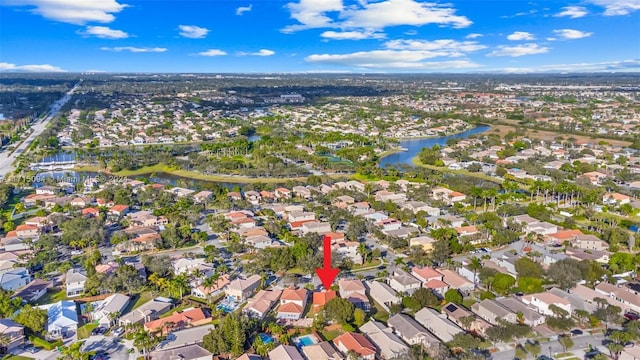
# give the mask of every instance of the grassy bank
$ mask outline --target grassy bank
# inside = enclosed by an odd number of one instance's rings
[[[423,164],[417,156],[412,159],[412,163],[416,166],[421,167],[440,172],[447,173],[457,174],[466,176],[476,178],[495,183],[500,184],[503,182],[503,179],[492,177],[480,172],[472,172],[465,170],[454,170],[443,167],[432,165]]]
[[[193,171],[178,169],[162,164],[157,164],[150,166],[146,166],[133,170],[123,170],[115,172],[107,172],[106,170],[96,166],[84,166],[74,168],[74,171],[93,172],[106,172],[112,175],[117,176],[131,177],[140,176],[146,176],[150,174],[161,174],[161,173],[193,180],[220,182],[237,183],[241,184],[245,183],[284,183],[290,180],[295,181],[306,181],[306,177],[270,178],[254,178],[237,175],[232,175],[214,174],[216,175],[204,174]]]

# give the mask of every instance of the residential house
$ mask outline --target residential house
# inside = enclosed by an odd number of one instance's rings
[[[618,360],[640,360],[640,345],[635,344],[637,345],[628,346],[624,347],[618,357]]]
[[[120,326],[135,324],[142,324],[157,319],[172,308],[172,304],[169,299],[161,298],[155,298],[143,304],[137,308],[125,314],[119,318],[118,322]]]
[[[403,270],[399,269],[395,269],[393,275],[389,279],[389,286],[400,293],[408,294],[410,295],[422,286],[421,281],[412,276]]]
[[[615,192],[611,193],[604,194],[602,200],[605,204],[614,206],[618,206],[626,204],[629,204],[631,201],[631,197],[626,195]]]
[[[13,297],[19,297],[25,301],[32,303],[36,301],[46,294],[48,289],[52,287],[52,282],[41,279],[34,279],[23,287],[14,293]]]
[[[33,225],[21,224],[23,225],[18,225],[15,230],[16,237],[17,236],[23,238],[36,238],[39,236],[40,230],[37,226]]]
[[[234,360],[263,360],[263,357],[255,354],[250,354],[246,353],[237,358]]]
[[[411,210],[415,214],[420,212],[424,212],[428,216],[440,216],[440,208],[432,207],[425,203],[420,201],[408,201],[399,206],[403,209]]]
[[[481,318],[485,320],[494,325],[499,325],[499,320],[503,320],[512,323],[517,323],[517,314],[505,308],[501,304],[494,300],[490,299],[485,299],[481,301],[472,305],[471,310]]]
[[[212,353],[197,344],[189,344],[181,347],[161,350],[155,350],[149,353],[151,359],[156,360],[211,360],[213,355]]]
[[[3,290],[8,291],[13,291],[25,286],[31,281],[31,276],[26,268],[22,267],[18,267],[10,270],[9,271],[5,271],[0,274],[0,286]]]
[[[253,275],[246,279],[239,278],[232,281],[227,288],[225,292],[227,296],[234,298],[237,302],[242,302],[248,299],[257,290],[261,283],[261,279],[260,275]]]
[[[423,235],[425,236],[420,236],[411,238],[409,241],[409,245],[410,247],[419,246],[426,252],[433,250],[433,244],[434,244],[436,240],[429,236]]]
[[[602,282],[595,286],[595,291],[604,295],[608,297],[616,300],[622,304],[622,310],[632,310],[640,313],[640,294],[636,291],[630,288],[623,286],[617,286],[604,282]]]
[[[333,346],[331,342],[324,341],[317,344],[309,345],[302,347],[302,351],[304,355],[307,359],[320,360],[345,360],[344,356]]]
[[[274,194],[277,199],[290,198],[291,198],[293,194],[292,193],[290,190],[282,187],[280,187],[275,189]]]
[[[535,311],[531,308],[526,305],[522,302],[512,297],[505,297],[501,298],[497,298],[496,301],[501,305],[512,312],[517,314],[521,314],[521,321],[525,324],[534,327],[544,324],[545,320],[545,316]]]
[[[153,332],[167,333],[177,329],[182,329],[188,327],[193,327],[206,324],[211,322],[211,317],[204,312],[201,308],[190,308],[182,311],[177,311],[166,317],[162,317],[158,319],[149,321],[144,324],[144,329],[149,332],[155,333]]]
[[[312,233],[322,234],[331,232],[331,224],[327,222],[317,222],[309,221],[303,223],[300,229],[303,234]]]
[[[304,199],[310,200],[312,197],[311,191],[307,188],[303,186],[294,186],[292,189],[294,196]]]
[[[193,195],[194,203],[198,203],[197,204],[201,203],[205,204],[212,200],[213,198],[213,192],[204,190],[206,191],[201,191]]]
[[[396,359],[401,356],[408,353],[409,349],[407,345],[394,333],[392,328],[387,327],[381,323],[374,320],[370,320],[358,329],[376,346],[381,359]]]
[[[347,279],[340,279],[338,282],[340,298],[341,297],[348,300],[356,307],[366,311],[370,311],[370,303],[368,298],[366,294],[366,289],[362,281],[355,279],[351,280]]]
[[[260,290],[258,293],[249,299],[247,304],[242,310],[247,316],[261,320],[266,316],[269,311],[277,304],[279,299],[282,294],[282,290]]]
[[[443,298],[445,294],[449,289],[450,287],[447,283],[443,281],[444,277],[441,273],[434,269],[429,267],[413,267],[411,274],[416,278],[421,281],[422,287],[427,288],[431,290],[440,297]]]
[[[400,313],[392,316],[387,320],[387,325],[393,329],[394,333],[404,340],[408,345],[420,345],[426,348],[430,348],[438,345],[440,341],[432,335],[421,325],[414,319],[406,314]]]
[[[446,314],[442,314],[436,310],[431,308],[424,308],[415,313],[415,320],[443,342],[447,342],[452,341],[455,335],[462,333],[464,333],[464,331],[454,323],[448,319]]]
[[[555,305],[564,310],[569,314],[573,313],[572,312],[570,302],[558,296],[548,292],[541,292],[543,293],[538,293],[526,295],[522,296],[522,302],[529,305],[533,308],[539,313],[548,316],[553,316],[554,312],[550,308],[551,305]]]
[[[5,350],[1,353],[6,353],[19,347],[23,345],[25,342],[24,326],[23,326],[9,319],[3,318],[0,321],[0,335],[5,339],[4,343],[0,347],[0,349]]]
[[[268,355],[269,360],[305,360],[299,352],[295,346],[281,344],[269,352]]]
[[[454,271],[449,269],[437,269],[443,276],[442,281],[446,283],[451,288],[457,289],[464,294],[471,292],[474,288],[474,284],[463,277]]]
[[[311,212],[297,211],[293,211],[287,214],[288,223],[289,222],[298,222],[302,221],[315,220],[315,213]]]
[[[72,297],[79,296],[84,293],[84,287],[87,280],[86,274],[84,270],[79,268],[73,268],[68,270],[66,274],[65,281],[66,291],[67,297]]]
[[[346,354],[352,351],[359,355],[362,360],[375,360],[376,353],[376,349],[374,345],[361,334],[352,332],[347,332],[335,338],[333,341],[337,348],[345,354]]]
[[[101,301],[99,305],[93,310],[92,315],[93,320],[98,322],[99,325],[108,329],[113,324],[122,313],[129,303],[130,297],[123,294],[115,293]]]
[[[230,279],[228,274],[222,274],[215,282],[215,283],[208,287],[203,284],[198,282],[192,286],[191,291],[191,295],[204,299],[210,299],[225,291],[226,287],[230,284]]]
[[[453,303],[448,303],[442,307],[442,313],[445,314],[448,319],[457,325],[466,330],[477,334],[483,336],[492,325],[482,319],[477,317],[470,311],[461,305]],[[472,319],[471,323],[467,325],[464,318]]]
[[[323,291],[319,291],[313,292],[313,298],[312,302],[313,306],[312,309],[312,313],[315,314],[319,312],[329,300],[337,297],[336,291],[332,290],[327,290]]]
[[[550,289],[549,288],[548,292],[568,301],[570,305],[571,310],[575,313],[576,310],[582,310],[592,313],[596,310],[596,306],[580,296],[577,295],[555,287],[554,287]]]
[[[376,281],[365,282],[369,290],[369,296],[386,311],[389,312],[391,305],[397,305],[402,303],[402,299],[395,290],[385,283]]]
[[[575,237],[569,240],[570,244],[572,247],[584,250],[591,250],[604,251],[609,248],[609,244],[606,242],[600,239],[594,235],[589,235],[584,234]]]
[[[77,332],[78,323],[78,315],[76,303],[73,301],[60,301],[55,303],[39,306],[39,308],[47,311],[47,326],[46,328],[48,336],[55,338],[64,338]]]
[[[280,305],[277,311],[276,319],[297,320],[302,317],[308,298],[308,291],[303,288],[299,289],[291,288],[283,289],[282,295],[280,297]]]
[[[116,217],[121,217],[126,215],[129,211],[129,206],[125,205],[115,205],[108,210],[108,215]]]

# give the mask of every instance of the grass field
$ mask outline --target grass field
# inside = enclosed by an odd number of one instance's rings
[[[92,330],[96,328],[99,325],[96,323],[89,323],[80,327],[77,331],[77,335],[78,339],[84,339],[90,337],[91,335]]]
[[[1,360],[33,360],[34,358],[10,354],[8,354],[1,358]]]
[[[541,130],[525,129],[526,133],[526,137],[550,142],[555,140],[559,135],[565,139],[574,138],[578,141],[583,141],[591,143],[597,143],[601,140],[613,145],[624,146],[630,145],[630,142],[620,140],[616,140],[599,138],[593,138],[589,136],[560,133],[548,130]],[[513,126],[509,125],[490,125],[491,129],[485,134],[498,134],[502,137],[508,133],[508,132],[515,131],[515,126],[517,125],[517,121],[513,121]]]
[[[51,289],[48,289],[46,294],[35,302],[37,305],[41,305],[53,303],[64,300],[67,300],[66,291],[65,289],[49,288]]]

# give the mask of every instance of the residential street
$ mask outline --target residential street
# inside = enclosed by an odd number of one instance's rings
[[[608,350],[603,346],[604,334],[592,335],[586,333],[580,336],[573,337],[574,345],[573,350],[578,354],[582,355],[578,357],[582,359],[585,354],[581,351],[589,347],[589,343],[595,347],[598,346],[601,352],[606,354]],[[540,344],[542,352],[540,355],[545,355],[547,356],[563,352],[563,348],[557,340]],[[492,359],[497,360],[513,360],[515,357],[515,349],[508,350],[492,353]]]

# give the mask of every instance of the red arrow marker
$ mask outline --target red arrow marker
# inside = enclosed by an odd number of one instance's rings
[[[324,267],[315,269],[316,273],[320,279],[326,291],[329,289],[339,272],[339,269],[331,267],[331,238],[328,236],[324,236],[323,242],[324,260]]]

